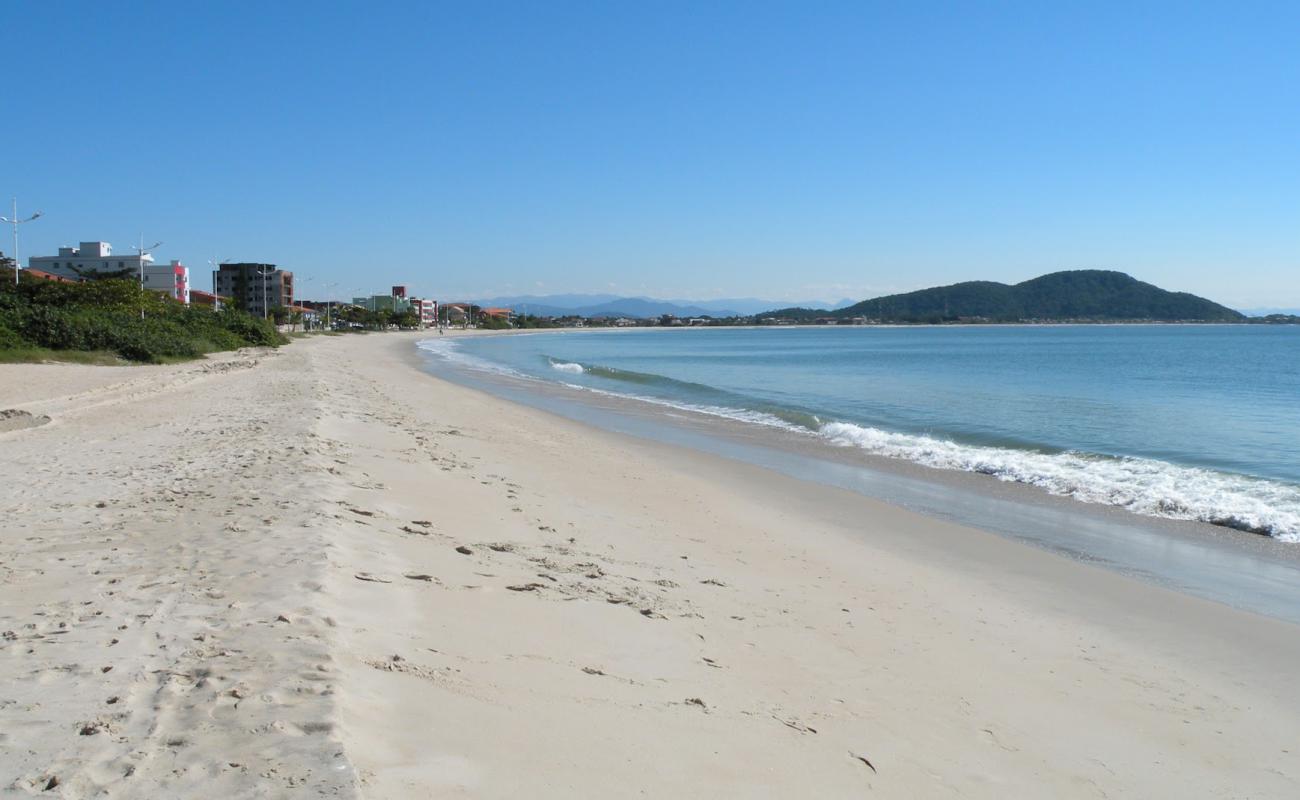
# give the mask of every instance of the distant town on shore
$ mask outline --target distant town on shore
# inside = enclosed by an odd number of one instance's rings
[[[1013,285],[987,281],[971,281],[874,298],[832,309],[792,307],[745,313],[723,307],[727,300],[696,304],[594,295],[602,302],[565,308],[543,296],[511,304],[414,296],[405,285],[394,285],[385,293],[341,295],[339,282],[314,284],[314,299],[305,299],[297,289],[311,278],[295,279],[295,273],[268,262],[210,262],[210,290],[195,287],[190,268],[180,260],[156,261],[151,248],[139,245],[132,254],[115,253],[109,242],[87,240],[76,247],[59,247],[57,254],[30,256],[24,269],[0,251],[0,269],[31,279],[64,282],[135,280],[141,288],[186,306],[237,309],[286,329],[316,330],[455,327],[506,328],[803,325],[1097,323],[1300,323],[1300,315],[1279,313],[1253,317],[1193,294],[1166,290],[1111,270],[1076,270],[1055,272]]]

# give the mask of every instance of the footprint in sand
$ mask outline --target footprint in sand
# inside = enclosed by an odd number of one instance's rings
[[[51,418],[45,415],[34,415],[29,412],[18,409],[2,409],[0,413],[0,433],[26,429],[42,426],[50,422]]]

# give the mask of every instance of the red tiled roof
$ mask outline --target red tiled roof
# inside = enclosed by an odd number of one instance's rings
[[[37,269],[27,268],[22,271],[34,278],[59,282],[75,283],[80,281],[63,276],[50,273]]]
[[[230,302],[230,298],[222,296],[220,297],[209,292],[196,289],[190,289],[190,299],[191,305],[197,304],[202,305],[216,306],[218,301],[223,304]]]

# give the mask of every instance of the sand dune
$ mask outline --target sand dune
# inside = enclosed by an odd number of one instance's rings
[[[0,405],[49,422],[0,431],[3,538],[0,542],[0,791],[71,797],[624,797],[939,797],[1292,797],[1300,795],[1300,707],[1290,677],[1300,653],[1296,627],[1190,598],[979,532],[725,460],[598,432],[433,379],[419,371],[409,335],[316,338],[281,349],[168,367],[0,366]]]

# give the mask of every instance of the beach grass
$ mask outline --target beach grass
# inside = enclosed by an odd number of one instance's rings
[[[104,350],[81,351],[71,350],[56,350],[38,347],[22,347],[10,349],[0,349],[0,364],[41,363],[60,363],[105,366],[115,366],[128,365],[133,363],[119,357],[115,352]]]

